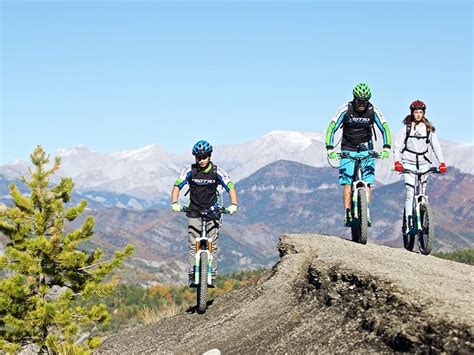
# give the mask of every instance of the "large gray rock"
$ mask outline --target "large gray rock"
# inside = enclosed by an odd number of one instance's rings
[[[256,283],[227,294],[212,302],[204,316],[191,311],[133,331],[108,338],[99,350],[100,353],[202,353],[217,348],[223,353],[253,353],[368,352],[404,351],[473,353],[474,310],[472,306],[474,275],[472,266],[372,244],[361,245],[334,237],[307,234],[282,236],[279,246],[281,260]]]

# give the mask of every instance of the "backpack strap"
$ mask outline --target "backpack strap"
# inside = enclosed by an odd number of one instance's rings
[[[377,141],[377,137],[375,128],[374,123],[376,121],[373,121],[371,125],[374,138],[375,141]]]
[[[191,175],[192,179],[194,176],[195,178],[198,172],[198,169],[196,165],[194,164],[192,164]],[[187,196],[188,195],[190,191],[190,187],[188,183],[188,189],[185,193],[184,196]]]
[[[412,151],[408,149],[407,148],[407,143],[409,136],[410,138],[411,127],[411,123],[406,125],[406,134],[404,142],[404,146],[402,150],[402,152],[407,151],[416,155],[416,166],[418,170],[419,168],[419,156],[422,156],[425,160],[431,164],[431,161],[425,156],[428,152],[428,146],[426,151],[422,153]],[[418,137],[421,138],[425,138],[427,146],[430,142],[430,136],[431,130],[426,129],[428,130],[427,131],[426,137]]]
[[[218,190],[219,184],[217,180],[218,173],[217,172],[217,165],[213,164],[213,171],[216,181],[216,193],[219,199],[219,188]]]

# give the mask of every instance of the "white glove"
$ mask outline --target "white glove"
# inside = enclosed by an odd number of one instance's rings
[[[179,212],[177,213],[181,212],[182,208],[180,204],[178,203],[180,202],[173,202],[171,205],[171,210],[174,212]]]
[[[233,214],[237,212],[238,208],[238,205],[234,204],[229,205],[226,209],[229,214]]]

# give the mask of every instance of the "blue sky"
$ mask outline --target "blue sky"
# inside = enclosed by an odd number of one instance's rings
[[[466,143],[474,143],[472,88],[473,5],[469,2],[364,2],[278,1],[246,2],[77,1],[29,2],[1,1],[1,117],[0,164],[16,158],[26,159],[36,144],[40,144],[53,154],[57,149],[82,144],[100,152],[111,152],[158,143],[170,152],[181,153],[190,149],[196,140],[204,138],[214,144],[241,143],[255,139],[273,130],[319,131],[325,129],[338,107],[351,99],[353,85],[361,81],[369,83],[373,93],[372,101],[381,109],[394,132],[398,131],[411,101],[422,98],[428,105],[427,116],[434,122],[441,138]]]

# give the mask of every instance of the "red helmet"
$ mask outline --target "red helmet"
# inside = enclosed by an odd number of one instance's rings
[[[410,110],[413,112],[415,110],[422,109],[420,110],[426,111],[426,107],[425,103],[420,100],[415,100],[417,101],[412,102],[410,106]]]

